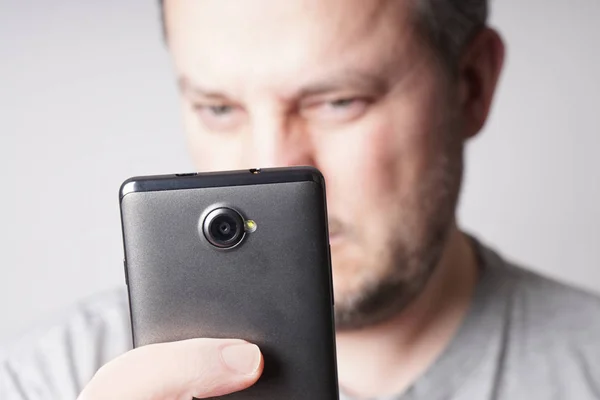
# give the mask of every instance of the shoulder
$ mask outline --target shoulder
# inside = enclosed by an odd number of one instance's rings
[[[0,355],[0,393],[6,394],[8,399],[29,399],[25,394],[37,393],[44,398],[76,398],[81,389],[102,365],[131,348],[130,328],[126,291],[120,289],[101,293],[78,303],[59,318],[54,323],[41,327],[3,348]]]
[[[600,343],[600,296],[592,292],[563,283],[516,264],[504,261],[504,273],[510,282],[511,289],[510,304],[515,323],[519,322],[527,324],[533,330],[540,333],[544,332],[548,335],[553,331],[555,336],[565,339],[575,335],[578,339],[585,339],[587,335],[591,341]]]
[[[503,352],[502,363],[508,373],[504,377],[507,388],[513,388],[514,393],[521,393],[523,386],[522,376],[527,376],[530,381],[542,382],[556,394],[560,394],[577,393],[577,398],[592,398],[594,393],[600,393],[600,297],[588,291],[565,284],[504,260],[487,248],[487,260],[492,260],[492,276],[503,284],[503,298],[498,300],[504,304],[502,343]],[[529,388],[528,391],[532,393],[542,388]]]
[[[525,327],[535,332],[544,333],[548,336],[560,337],[564,339],[574,335],[583,340],[588,334],[593,342],[600,341],[600,295],[558,281],[506,260],[489,248],[481,247],[482,256],[485,261],[487,274],[504,286],[502,291],[510,311],[511,323]]]

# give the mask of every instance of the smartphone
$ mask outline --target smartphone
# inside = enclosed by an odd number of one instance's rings
[[[257,344],[264,355],[264,374],[254,386],[244,391],[218,398],[246,400],[254,399],[319,400],[338,399],[332,281],[324,179],[317,169],[309,167],[294,167],[140,177],[129,179],[122,184],[120,191],[120,206],[125,255],[125,275],[128,288],[134,347],[195,338],[239,338]]]

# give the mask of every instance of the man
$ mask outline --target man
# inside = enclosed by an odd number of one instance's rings
[[[182,105],[190,147],[199,171],[292,165],[314,165],[322,171],[327,181],[335,291],[340,389],[344,399],[600,399],[600,300],[592,295],[561,285],[509,264],[492,251],[460,231],[454,216],[461,182],[464,143],[480,131],[486,120],[502,65],[504,46],[497,33],[486,26],[487,0],[169,0],[164,4],[165,32],[180,84]],[[264,363],[258,347],[242,341],[202,339],[149,346],[130,351],[126,298],[121,293],[106,295],[84,305],[65,322],[13,351],[2,365],[0,393],[3,399],[75,398],[84,388],[79,399],[176,399],[205,398],[242,390],[259,379]]]

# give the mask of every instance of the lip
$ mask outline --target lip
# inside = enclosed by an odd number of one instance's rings
[[[329,242],[330,246],[336,245],[336,244],[340,243],[343,239],[343,235],[339,233],[335,233],[331,234],[330,232],[329,238]]]

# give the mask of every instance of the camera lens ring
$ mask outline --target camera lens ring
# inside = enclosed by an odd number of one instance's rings
[[[202,226],[202,230],[205,237],[210,244],[221,249],[230,249],[239,245],[245,236],[244,221],[243,217],[236,211],[230,208],[224,207],[219,207],[209,212],[204,219]]]

